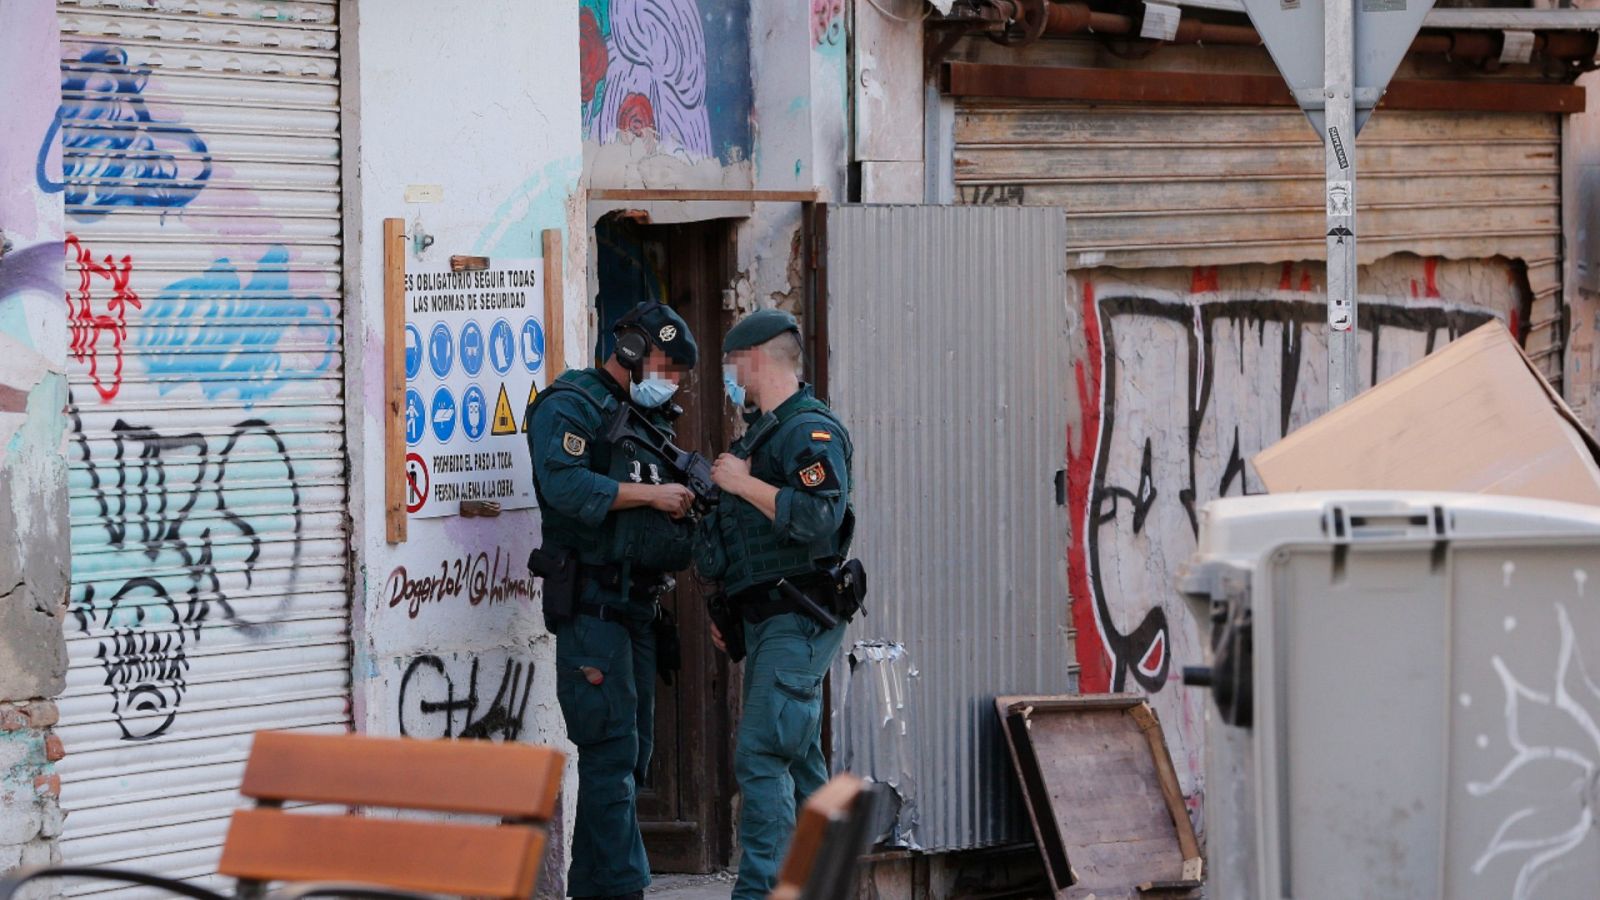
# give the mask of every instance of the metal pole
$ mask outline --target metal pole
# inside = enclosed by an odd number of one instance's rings
[[[1325,145],[1328,320],[1329,326],[1328,387],[1329,409],[1334,408],[1358,394],[1357,261],[1356,245],[1354,39],[1355,0],[1326,0],[1324,5],[1325,27]]]

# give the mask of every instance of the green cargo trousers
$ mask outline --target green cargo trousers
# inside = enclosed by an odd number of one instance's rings
[[[827,629],[806,616],[784,613],[754,625],[745,624],[747,655],[745,663],[743,709],[735,757],[735,772],[742,798],[739,836],[742,853],[733,900],[761,900],[772,890],[794,830],[799,806],[828,779],[828,771],[821,744],[822,683],[844,637],[844,626]]]
[[[570,739],[578,747],[578,801],[567,886],[570,897],[619,895],[641,890],[650,884],[649,866],[639,827],[636,805],[637,790],[645,779],[653,747],[656,653],[651,610],[638,603],[628,604],[625,621],[605,621],[582,614],[556,628],[557,695]],[[621,606],[624,602],[617,595],[601,595],[594,601]],[[598,685],[586,669],[600,672]],[[596,594],[590,585],[585,600]]]

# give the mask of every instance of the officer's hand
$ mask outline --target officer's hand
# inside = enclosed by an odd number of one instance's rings
[[[710,627],[712,642],[717,649],[725,654],[728,652],[722,635],[715,623],[711,623]]]
[[[737,494],[736,488],[740,481],[750,476],[750,466],[748,461],[728,453],[723,453],[717,457],[712,468],[712,478],[714,483],[723,490]]]
[[[688,514],[694,501],[694,494],[687,486],[679,484],[655,485],[650,500],[650,506],[667,514],[674,519],[682,518]]]

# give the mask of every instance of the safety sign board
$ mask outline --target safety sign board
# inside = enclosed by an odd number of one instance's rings
[[[544,383],[543,260],[495,260],[492,269],[454,272],[442,265],[406,273],[406,373],[407,507],[413,517],[458,515],[461,500],[495,500],[504,510],[535,506],[526,440],[526,404],[516,405],[512,398],[534,398]],[[423,497],[413,496],[419,484]]]
[[[424,508],[428,498],[429,483],[428,470],[423,458],[415,452],[407,453],[405,465],[406,488],[405,493],[408,512],[416,515]]]

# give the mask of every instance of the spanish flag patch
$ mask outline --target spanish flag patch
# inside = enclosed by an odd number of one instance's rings
[[[831,442],[832,436],[830,432],[822,430],[813,430],[810,435],[811,440],[827,442]]]

